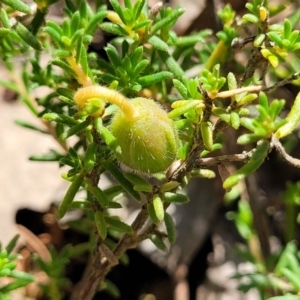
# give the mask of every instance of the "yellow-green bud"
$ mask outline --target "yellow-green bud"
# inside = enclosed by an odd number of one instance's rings
[[[136,112],[134,117],[128,117],[120,110],[115,114],[110,127],[112,133],[115,137],[119,146],[121,147],[121,153],[115,153],[119,161],[130,168],[146,173],[157,173],[166,170],[172,164],[176,157],[177,151],[177,133],[173,121],[169,119],[167,113],[156,103],[152,100],[144,98],[136,98],[130,101]]]

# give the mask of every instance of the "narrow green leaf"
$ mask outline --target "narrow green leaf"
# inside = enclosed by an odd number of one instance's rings
[[[102,123],[102,119],[100,118],[96,118],[94,121],[94,126],[96,130],[107,146],[111,149],[116,152],[120,152],[121,150],[121,149],[117,142],[115,137],[112,134]]]
[[[213,142],[213,134],[212,125],[210,121],[206,121],[208,122],[202,122],[200,126],[203,142],[207,150],[211,151],[212,150]]]
[[[88,75],[89,68],[88,63],[87,55],[87,51],[84,45],[83,44],[82,42],[80,45],[80,48],[81,46],[80,53],[79,60],[78,60],[80,64],[85,75]]]
[[[173,74],[177,79],[181,79],[185,74],[181,67],[175,59],[166,52],[164,51],[158,51],[159,55],[162,60],[167,66],[168,68]]]
[[[32,281],[22,280],[18,280],[13,282],[12,282],[1,288],[1,292],[5,294],[22,287],[27,285]]]
[[[150,218],[153,224],[158,224],[159,222],[158,218],[157,218],[153,203],[154,202],[151,202],[147,204],[147,210]]]
[[[298,93],[295,100],[293,105],[287,117],[285,118],[287,122],[286,123],[286,124],[282,126],[277,130],[275,134],[276,138],[280,139],[281,138],[288,135],[295,129],[298,124],[300,120],[300,93]]]
[[[94,120],[90,119],[88,119],[84,121],[80,123],[79,123],[72,127],[67,131],[62,134],[61,134],[59,138],[63,141],[72,136],[82,131],[88,127],[92,122]]]
[[[64,35],[62,36],[61,37],[61,42],[64,47],[71,48],[71,38],[67,37],[69,36]]]
[[[88,201],[84,201],[76,200],[72,202],[69,207],[70,211],[72,209],[80,209],[91,210],[92,208],[92,203]]]
[[[11,277],[19,280],[26,281],[27,283],[35,281],[35,277],[32,275],[28,273],[20,271],[15,270],[13,271],[12,271],[10,275]]]
[[[95,32],[95,31],[99,25],[106,16],[107,15],[107,11],[100,10],[102,11],[97,12],[92,18],[89,22],[85,30],[86,33],[89,34],[93,35]]]
[[[35,126],[36,125],[31,124],[26,121],[20,120],[15,120],[15,123],[20,126],[25,128],[30,129],[44,134],[48,134],[50,133],[46,131]]]
[[[7,252],[7,254],[10,254],[13,250],[15,247],[20,236],[18,233],[17,235],[16,235],[11,239],[9,243],[5,248]]]
[[[139,17],[141,13],[146,2],[146,0],[137,0],[134,6],[133,11],[133,20],[137,20]]]
[[[136,77],[148,66],[149,62],[148,60],[144,59],[142,60],[136,64],[132,63],[133,66],[135,66],[133,72],[133,76]]]
[[[131,25],[133,22],[133,16],[131,10],[126,7],[122,9],[122,12],[124,17],[125,23],[123,24],[127,25]]]
[[[239,128],[240,124],[240,118],[238,113],[236,112],[232,112],[230,115],[230,122],[233,128],[237,130]]]
[[[44,48],[42,46],[37,39],[23,24],[19,23],[17,23],[16,27],[16,31],[21,38],[30,46],[34,49],[38,51],[40,51]]]
[[[286,294],[282,296],[277,296],[269,298],[267,299],[270,300],[299,300],[299,296],[298,295]]]
[[[237,140],[237,143],[241,145],[245,145],[247,144],[254,143],[261,139],[261,137],[256,135],[257,134],[243,134],[245,135],[241,135]]]
[[[50,20],[48,20],[46,24],[46,28],[49,27],[56,31],[59,36],[62,36],[63,34],[63,32],[62,27],[57,24],[57,23]]]
[[[104,279],[103,283],[104,287],[103,289],[101,286],[101,290],[103,290],[110,296],[114,299],[119,299],[121,298],[121,294],[118,288],[114,283],[107,279]]]
[[[72,160],[66,157],[62,157],[60,160],[60,164],[66,165],[71,167],[74,168],[76,167],[76,163]]]
[[[125,7],[128,9],[132,10],[133,6],[132,5],[132,1],[130,0],[124,0]]]
[[[62,25],[62,36],[64,36],[68,38],[71,38],[70,25],[70,23],[68,19],[64,19]]]
[[[153,205],[156,216],[159,221],[162,221],[164,218],[164,208],[163,203],[161,199],[158,195],[154,195],[153,200]]]
[[[117,24],[115,24],[108,22],[104,22],[99,25],[99,27],[104,31],[113,34],[123,36],[123,35],[127,36],[128,34],[128,33],[124,28]]]
[[[225,109],[221,108],[215,107],[212,111],[214,115],[215,115],[225,122],[228,123],[230,122],[230,115]]]
[[[43,119],[48,120],[46,121],[61,123],[69,126],[73,126],[77,124],[77,123],[74,119],[74,118],[68,116],[63,114],[51,113],[47,113],[43,115]]]
[[[135,49],[131,54],[130,57],[132,65],[134,65],[134,66],[138,64],[141,60],[143,56],[143,47],[141,46],[136,48]]]
[[[120,185],[115,185],[113,186],[108,188],[104,190],[103,191],[106,196],[107,197],[109,201],[113,201],[115,198],[123,195],[123,191],[124,191],[123,187]]]
[[[74,91],[66,88],[58,88],[56,91],[58,94],[66,97],[71,100],[73,100],[74,96]]]
[[[253,43],[255,47],[257,47],[262,46],[260,45],[264,42],[266,35],[264,34],[261,34],[257,35]]]
[[[259,22],[259,18],[256,16],[252,14],[245,14],[242,19],[243,19],[243,21],[249,22],[255,24]]]
[[[132,197],[139,202],[141,201],[141,199],[139,193],[133,189],[132,185],[123,175],[115,166],[110,163],[106,162],[104,162],[103,165],[116,180]]]
[[[139,77],[138,82],[140,84],[144,87],[145,86],[149,86],[162,81],[164,80],[171,79],[173,76],[172,72],[162,71],[154,74]]]
[[[270,31],[272,32],[267,33],[268,37],[277,45],[281,48],[283,47],[282,39],[280,35],[276,32],[274,31]]]
[[[65,3],[68,10],[73,13],[77,11],[78,7],[72,2],[74,1],[69,0],[65,0]]]
[[[257,94],[251,93],[243,97],[240,98],[242,99],[237,100],[238,102],[238,106],[241,106],[251,102],[255,100],[256,98],[257,100]]]
[[[296,273],[295,273],[290,270],[286,268],[283,268],[281,271],[282,274],[287,278],[288,282],[292,284],[295,289],[295,290],[299,291],[300,290],[300,286],[299,271]]]
[[[201,32],[202,33],[192,35],[190,36],[178,37],[174,40],[172,44],[175,46],[180,47],[187,47],[195,45],[195,44],[200,42],[203,43],[205,42],[205,39],[203,37],[203,33]]]
[[[60,60],[52,60],[52,64],[57,66],[61,68],[68,73],[73,77],[76,78],[77,76],[73,69],[66,63],[64,61]]]
[[[116,230],[123,233],[133,233],[133,230],[131,226],[125,223],[119,219],[115,217],[106,217],[105,219],[107,224],[114,228]]]
[[[50,37],[51,37],[53,41],[57,43],[58,45],[62,45],[61,40],[61,36],[56,30],[51,27],[48,26],[43,29],[44,32],[48,33]]]
[[[200,104],[200,101],[198,100],[189,100],[191,101],[186,101],[186,103],[181,106],[174,109],[170,112],[168,113],[168,117],[172,119],[176,118],[194,109],[195,109],[196,106]]]
[[[92,171],[93,168],[95,164],[96,160],[97,153],[98,147],[99,146],[95,143],[90,143],[87,148],[85,152],[84,161],[84,166],[86,171],[88,172]]]
[[[10,269],[4,268],[0,270],[0,277],[9,277],[12,271]],[[1,292],[1,288],[0,290]]]
[[[123,14],[123,11],[120,5],[118,0],[110,0],[110,2],[114,10],[119,16],[123,23],[126,24],[126,21]]]
[[[161,185],[160,188],[160,192],[162,192],[162,193],[170,191],[176,188],[180,185],[180,183],[176,181],[171,181],[167,182]]]
[[[235,75],[231,72],[229,72],[227,76],[228,88],[229,90],[233,90],[237,88],[237,83]]]
[[[296,252],[297,252],[297,249],[294,253],[292,252],[288,252],[286,253],[288,262],[287,268],[291,270],[294,274],[298,274],[300,270],[299,260],[298,260]]]
[[[0,20],[4,28],[9,29],[11,29],[11,25],[10,24],[9,18],[6,12],[2,7],[0,10]]]
[[[51,150],[50,153],[47,154],[37,155],[30,156],[29,159],[31,161],[42,161],[46,162],[51,161],[59,161],[62,157],[63,156],[59,153],[53,150]]]
[[[256,149],[252,156],[250,160],[233,175],[229,177],[224,181],[223,186],[226,189],[230,188],[236,184],[238,183],[238,181],[244,178],[250,174],[257,170],[264,161],[268,153],[269,147],[269,142],[265,141],[263,141]]]
[[[6,28],[0,28],[0,39],[2,39],[6,37],[11,31],[10,29]]]
[[[292,25],[290,21],[288,20],[290,19],[286,19],[284,20],[283,29],[283,38],[285,39],[289,39],[290,35],[292,32]]]
[[[97,186],[90,186],[92,185],[88,186],[88,189],[94,196],[98,201],[101,206],[104,207],[108,206],[109,201],[108,200],[106,196],[102,190]]]
[[[184,12],[185,11],[183,7],[178,7],[166,17],[157,22],[153,25],[151,29],[151,33],[152,35],[156,33],[159,30],[165,27],[165,26],[169,26],[173,24]]]
[[[109,44],[105,49],[108,56],[111,62],[115,68],[122,67],[122,62],[120,58],[119,54],[116,49],[115,47],[110,44]]]
[[[3,3],[12,8],[15,10],[28,14],[32,12],[31,11],[30,7],[20,0],[2,0],[2,4]]]
[[[166,211],[165,213],[164,220],[168,237],[170,244],[174,244],[176,240],[176,230],[174,221],[172,217]]]
[[[3,264],[3,268],[5,268],[9,269],[13,271],[15,269],[17,265],[17,263],[13,261],[9,261],[9,262]],[[12,276],[12,272],[11,272],[10,276]]]
[[[296,246],[294,242],[289,242],[286,246],[282,252],[278,261],[275,267],[274,272],[277,276],[282,276],[282,269],[288,266],[289,264],[289,258],[288,254],[291,253],[289,254],[295,255],[295,254],[297,250]]]
[[[75,47],[76,45],[80,43],[81,44],[83,39],[82,38],[84,34],[84,29],[79,29],[81,30],[77,30],[73,36],[72,34],[71,43],[71,47]],[[85,48],[84,46],[84,50],[86,50]]]
[[[69,99],[69,98],[63,96],[59,96],[59,99],[67,104],[72,107],[74,106],[74,101]]]
[[[152,186],[149,182],[137,175],[132,173],[124,173],[124,177],[130,181],[134,186],[134,189],[138,191],[149,192],[149,193],[152,192]]]
[[[187,203],[191,200],[186,195],[174,193],[169,192],[165,192],[163,196],[164,201],[171,203]]]
[[[79,28],[80,22],[80,13],[81,12],[77,11],[72,15],[70,26],[71,36],[73,36]]]
[[[148,40],[149,44],[150,44],[155,48],[159,50],[160,50],[168,52],[169,47],[162,39],[155,35],[151,37]]]
[[[61,219],[66,213],[69,207],[73,201],[75,196],[79,189],[82,183],[84,178],[84,174],[83,173],[79,173],[81,174],[77,175],[69,187],[62,201],[59,206],[57,211],[57,215],[58,219]]]
[[[177,79],[173,79],[173,83],[175,87],[182,97],[183,99],[187,99],[188,97],[188,90],[182,82],[181,82]]]
[[[106,223],[104,215],[101,211],[97,211],[95,214],[95,221],[97,229],[99,236],[103,239],[105,239],[107,235],[107,230]]]
[[[159,238],[156,236],[152,237],[150,239],[156,247],[160,250],[165,252],[167,251],[167,247],[161,238]]]
[[[136,31],[151,24],[153,22],[150,20],[144,20],[140,22],[135,24],[132,28],[133,31]]]

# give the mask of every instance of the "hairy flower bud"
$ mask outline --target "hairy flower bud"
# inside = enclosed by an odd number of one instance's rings
[[[110,129],[122,151],[115,154],[120,162],[132,169],[147,173],[155,173],[165,171],[172,163],[175,160],[177,152],[177,133],[172,120],[168,118],[167,113],[156,103],[152,100],[144,98],[135,98],[129,102],[134,108],[137,113],[134,118],[128,118],[120,109],[115,115],[111,123]]]

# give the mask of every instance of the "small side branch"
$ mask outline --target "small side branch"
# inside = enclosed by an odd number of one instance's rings
[[[300,168],[300,160],[291,156],[287,153],[286,152],[284,148],[278,139],[274,136],[272,138],[272,143],[275,148],[286,162],[295,167]]]
[[[232,162],[245,161],[249,159],[251,157],[254,150],[250,150],[252,151],[241,153],[242,154],[225,155],[213,157],[206,158],[202,158],[198,159],[196,166],[198,168],[202,168],[200,167],[207,166],[218,165],[225,162]]]

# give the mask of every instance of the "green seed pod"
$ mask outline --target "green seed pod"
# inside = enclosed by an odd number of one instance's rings
[[[172,164],[176,157],[177,151],[177,133],[173,121],[169,119],[167,113],[152,100],[144,98],[135,98],[130,102],[136,111],[138,116],[128,119],[120,109],[115,115],[110,126],[111,133],[116,137],[118,145],[121,147],[122,153],[115,153],[119,161],[130,168],[147,173],[157,173],[166,170]]]

